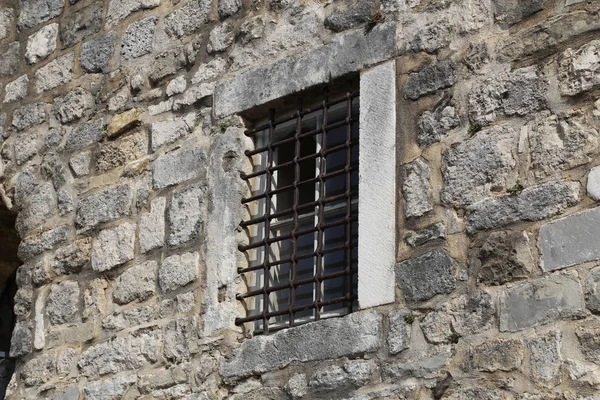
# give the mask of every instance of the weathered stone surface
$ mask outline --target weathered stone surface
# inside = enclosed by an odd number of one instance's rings
[[[64,0],[19,0],[19,8],[18,25],[20,29],[30,28],[55,17],[61,14],[64,6]]]
[[[154,37],[157,21],[157,17],[151,16],[137,22],[132,23],[127,29],[124,34],[121,43],[121,54],[126,59],[131,59],[140,57],[153,51]]]
[[[213,95],[214,89],[214,83],[203,83],[203,84],[192,86],[186,90],[183,96],[174,99],[173,104],[173,110],[178,112],[181,108],[195,104],[206,98]]]
[[[103,2],[93,2],[91,5],[69,15],[61,24],[61,39],[63,48],[69,48],[100,31],[102,23],[103,11]]]
[[[600,221],[600,208],[594,208],[594,209],[570,215],[568,217],[554,221],[545,225],[540,228],[539,244],[541,255],[540,265],[544,271],[550,271],[581,263],[600,259],[600,252],[595,243],[599,234],[598,225]]]
[[[558,64],[559,87],[562,95],[573,96],[600,86],[600,56],[598,53],[600,49],[600,40],[594,40],[586,44],[575,50],[570,48],[561,53]]]
[[[38,255],[47,250],[50,250],[57,245],[66,241],[67,240],[68,228],[67,226],[58,226],[58,227],[50,229],[41,233],[26,237],[20,242],[18,253],[20,259],[26,261]]]
[[[478,281],[487,285],[501,285],[508,282],[529,277],[534,263],[531,248],[529,236],[526,232],[517,232],[504,231],[500,232],[493,232],[486,240],[483,244],[480,249],[473,249],[469,267],[475,271],[478,271]]]
[[[164,355],[166,359],[176,362],[181,362],[189,359],[191,355],[197,353],[199,349],[197,340],[198,336],[198,321],[196,317],[180,319],[172,321],[164,327]]]
[[[139,374],[138,387],[142,393],[149,393],[158,389],[168,388],[187,381],[187,375],[184,367],[176,365],[169,368],[161,368],[143,372]]]
[[[420,326],[424,336],[429,343],[436,344],[440,344],[449,343],[455,339],[451,327],[453,319],[452,315],[444,311],[435,311],[427,314],[420,322]]]
[[[154,188],[158,189],[180,183],[188,180],[205,176],[206,170],[206,157],[203,151],[198,148],[184,149],[158,157],[154,163],[153,170],[153,182]]]
[[[84,320],[106,314],[106,296],[105,292],[108,287],[108,283],[107,280],[98,278],[92,280],[88,285],[84,292],[83,301],[84,299],[84,306],[82,314]]]
[[[10,103],[22,100],[27,94],[29,83],[28,75],[24,75],[7,84],[5,88],[5,96],[3,102],[6,103]]]
[[[111,120],[108,126],[107,131],[108,136],[112,138],[117,136],[141,124],[141,118],[143,113],[141,109],[133,108],[122,113],[115,115]]]
[[[12,75],[16,73],[19,65],[20,51],[20,46],[18,42],[14,42],[1,46],[0,47],[0,77],[4,77]]]
[[[14,153],[15,159],[18,165],[21,165],[32,158],[38,154],[38,150],[40,146],[38,140],[39,136],[38,132],[34,129],[23,133],[19,133],[15,142],[14,149]]]
[[[103,120],[96,120],[91,122],[81,124],[73,129],[68,136],[65,145],[65,151],[70,152],[81,150],[91,144],[99,142],[103,137]]]
[[[163,145],[172,143],[188,135],[194,128],[196,117],[195,113],[188,113],[183,118],[171,119],[153,123],[151,128],[152,132],[151,134],[152,150],[154,151]]]
[[[166,88],[166,93],[168,97],[178,94],[182,93],[186,90],[187,86],[187,81],[185,76],[180,76],[170,81]]]
[[[94,376],[138,369],[150,362],[156,362],[159,356],[161,346],[162,338],[159,332],[142,330],[131,335],[123,337],[119,337],[103,343],[91,346],[81,354],[78,364],[80,373],[86,376]]]
[[[424,255],[396,264],[397,282],[407,300],[412,301],[423,301],[431,298],[438,294],[449,293],[455,289],[454,263],[450,256],[443,250],[435,250]]]
[[[410,312],[406,310],[395,310],[389,313],[389,322],[390,326],[387,341],[390,353],[391,354],[396,354],[410,347],[409,345],[411,334],[411,325],[407,321]]]
[[[304,362],[331,359],[376,351],[381,346],[382,324],[382,316],[374,311],[364,311],[351,314],[343,318],[328,319],[299,326],[294,329],[283,330],[268,336],[258,336],[245,341],[239,349],[235,351],[232,357],[221,364],[221,374],[226,378],[235,378],[282,368],[294,361]]]
[[[595,167],[590,170],[587,179],[587,192],[588,196],[595,200],[600,200],[600,167]]]
[[[147,262],[131,267],[118,277],[115,281],[113,289],[113,300],[118,304],[125,304],[137,300],[141,302],[153,296],[156,292],[156,288],[157,276],[156,278],[158,264],[154,261],[147,261]]]
[[[58,284],[53,285],[48,296],[46,307],[46,312],[50,323],[54,325],[77,322],[80,318],[78,314],[80,309],[79,304],[80,289],[78,283],[74,281],[63,281]]]
[[[428,226],[416,232],[408,234],[405,238],[406,242],[412,247],[420,246],[432,241],[446,238],[446,229],[445,225],[441,221],[436,223]]]
[[[199,254],[195,252],[193,253],[186,253],[179,255],[174,255],[166,258],[162,263],[159,270],[159,285],[163,293],[175,290],[188,284],[195,281],[198,277]]]
[[[80,61],[81,66],[88,72],[107,72],[109,62],[113,55],[115,50],[116,32],[111,32],[97,39],[94,39],[84,43],[81,50]]]
[[[134,258],[134,249],[136,228],[134,224],[128,223],[124,223],[115,228],[106,229],[100,232],[93,245],[92,256],[92,270],[101,272],[109,270]]]
[[[205,191],[204,187],[196,185],[174,192],[173,197],[168,212],[169,231],[168,244],[172,246],[177,246],[198,238],[203,220],[203,216]]]
[[[26,386],[31,386],[40,385],[49,381],[55,375],[56,369],[56,362],[52,354],[45,354],[32,359],[25,363],[20,375],[23,382]]]
[[[492,1],[494,8],[494,16],[496,21],[510,25],[517,23],[523,19],[532,15],[543,9],[543,0],[494,0]]]
[[[105,172],[117,167],[119,167],[144,157],[147,154],[149,141],[147,133],[143,130],[139,131],[130,135],[120,138],[117,140],[103,144],[96,155],[96,170],[99,172]]]
[[[587,278],[586,285],[586,304],[588,308],[594,313],[600,313],[600,268],[597,267],[591,270]]]
[[[209,37],[209,41],[207,45],[207,49],[208,53],[212,53],[225,51],[228,48],[233,44],[235,37],[234,28],[231,24],[227,23],[223,23],[213,29],[210,33]]]
[[[14,8],[2,8],[0,11],[0,40],[6,39],[13,33],[14,29],[13,28],[15,16],[14,18]]]
[[[90,238],[84,238],[75,241],[67,246],[58,249],[55,253],[50,267],[54,273],[58,275],[65,274],[72,274],[80,272],[83,267],[89,262],[91,257],[92,239]]]
[[[553,275],[527,282],[504,290],[500,297],[500,331],[516,332],[532,326],[543,324],[559,319],[579,318],[584,315],[585,305],[583,299],[583,293],[577,277],[572,275]]]
[[[493,78],[489,78],[480,85],[474,88],[469,95],[469,118],[472,124],[479,127],[488,125],[502,116],[525,116],[546,108],[546,96],[548,88],[548,83],[536,66],[516,70],[509,73],[502,73]]]
[[[140,219],[139,238],[140,249],[142,253],[146,253],[154,249],[164,246],[165,242],[165,219],[166,199],[162,197],[153,200],[151,204],[151,211],[142,215]]]
[[[580,326],[575,332],[580,344],[582,353],[586,359],[591,362],[596,364],[600,363],[600,328],[594,325],[590,326]]]
[[[83,151],[72,156],[69,162],[69,165],[75,176],[76,177],[81,177],[89,175],[90,171],[91,157],[91,151]]]
[[[444,138],[450,130],[459,126],[460,122],[460,119],[456,112],[455,107],[447,105],[436,108],[433,112],[427,111],[420,116],[418,122],[419,133],[417,139],[419,146],[426,147]]]
[[[452,86],[456,81],[456,75],[454,65],[448,61],[440,61],[439,63],[427,66],[417,72],[413,72],[409,74],[404,88],[404,97],[408,99],[415,100],[425,95],[434,93],[438,90]]]
[[[294,398],[300,398],[304,396],[308,393],[308,384],[307,379],[305,374],[295,374],[290,378],[285,387],[286,392]]]
[[[467,228],[470,232],[501,227],[519,221],[537,221],[562,212],[565,208],[576,204],[579,200],[580,185],[576,182],[561,181],[542,184],[524,189],[520,194],[486,199],[468,206]]]
[[[35,73],[35,90],[38,94],[52,89],[71,81],[73,74],[73,68],[74,56],[72,52],[63,56],[61,56],[52,61],[41,68]]]
[[[523,344],[520,340],[512,339],[494,339],[489,342],[473,347],[469,352],[469,359],[468,363],[470,368],[481,371],[489,372],[502,371],[511,371],[519,368],[524,358],[524,348]]]
[[[209,0],[193,0],[181,8],[173,12],[165,18],[165,31],[169,36],[180,37],[190,35],[205,25],[208,21],[212,6],[212,2]]]
[[[107,29],[111,28],[127,17],[131,14],[137,11],[155,8],[160,4],[160,0],[110,0],[110,1],[106,17],[106,22],[105,26]]]
[[[65,95],[54,100],[54,109],[56,114],[62,123],[68,123],[83,117],[89,109],[93,107],[95,103],[93,95],[85,89],[79,87],[71,91]]]
[[[184,67],[187,63],[187,59],[182,48],[176,48],[157,54],[153,63],[149,68],[148,77],[152,82],[156,83],[163,79],[176,73]]]
[[[41,124],[45,121],[46,117],[45,111],[45,107],[44,103],[35,103],[31,104],[25,105],[15,110],[13,114],[12,124],[15,128],[19,130],[23,130],[33,126]]]
[[[57,211],[56,193],[51,182],[45,182],[25,205],[17,217],[15,226],[18,232],[23,236],[29,231],[40,226]]]
[[[402,191],[405,201],[405,214],[407,218],[422,216],[433,209],[431,198],[432,190],[429,180],[429,165],[423,158],[419,158],[408,164],[403,165],[401,170],[402,172],[401,178],[403,183],[402,186]]]
[[[101,223],[111,221],[129,215],[132,202],[132,192],[130,186],[127,184],[104,189],[81,198],[80,202],[77,209],[76,226],[80,229],[87,230],[96,226]]]
[[[218,5],[218,9],[219,17],[222,19],[226,18],[235,14],[242,8],[242,0],[219,0]]]
[[[401,360],[389,361],[382,365],[382,375],[386,381],[394,381],[398,382],[410,377],[416,377],[423,378],[435,376],[447,365],[450,355],[447,349],[441,348],[437,352],[421,354],[419,356]],[[411,393],[410,386],[407,391]],[[413,385],[413,390],[417,387]]]
[[[86,385],[83,390],[84,393],[89,400],[120,399],[123,394],[127,391],[127,389],[137,381],[137,376],[134,374],[128,374],[126,375],[121,375],[101,380],[91,382]]]
[[[17,321],[14,327],[12,334],[10,350],[10,357],[21,357],[31,353],[33,346],[33,327],[31,321]]]
[[[320,391],[340,391],[346,388],[354,386],[363,386],[369,378],[376,368],[375,363],[371,360],[353,360],[345,363],[343,368],[335,365],[320,369],[314,372],[310,378],[309,383],[310,389]]]
[[[424,51],[428,53],[433,53],[442,48],[447,47],[450,43],[452,27],[451,27],[447,18],[440,18],[433,23],[429,24],[422,28],[418,29],[414,37],[410,40],[408,45],[409,49],[416,52],[420,51]]]
[[[102,319],[102,328],[106,330],[121,330],[148,323],[154,320],[156,309],[150,305],[137,308],[124,310],[125,311],[116,311]]]
[[[54,23],[45,26],[35,33],[29,36],[26,47],[25,58],[29,64],[34,64],[44,59],[56,50],[57,44],[59,23]]]
[[[334,3],[332,12],[326,17],[324,23],[325,27],[335,32],[340,32],[357,26],[368,21],[373,11],[373,6],[372,2],[363,0],[352,0],[351,2],[339,4]]]
[[[536,382],[541,382],[544,386],[552,388],[560,384],[561,382],[560,368],[562,363],[562,358],[560,352],[561,333],[557,331],[553,331],[539,338],[529,340],[527,343],[530,353],[530,362],[532,375]]]

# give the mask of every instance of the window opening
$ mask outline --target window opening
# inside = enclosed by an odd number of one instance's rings
[[[241,202],[248,207],[250,218],[241,224],[250,235],[250,243],[239,248],[247,254],[249,265],[238,271],[246,277],[249,289],[247,293],[237,295],[245,304],[248,311],[247,317],[235,320],[238,325],[253,321],[255,334],[265,333],[323,318],[345,315],[357,309],[358,209],[358,140],[359,94],[350,92],[330,102],[326,90],[322,102],[312,109],[303,109],[301,100],[295,112],[283,118],[275,119],[275,111],[271,109],[269,121],[246,134],[254,139],[256,149],[246,152],[254,167],[251,173],[241,175],[250,185],[251,195]]]

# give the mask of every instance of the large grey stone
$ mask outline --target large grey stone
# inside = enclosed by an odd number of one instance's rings
[[[150,212],[142,214],[140,218],[139,237],[139,243],[141,252],[146,253],[152,250],[164,246],[165,242],[165,217],[166,199],[162,197],[152,200]]]
[[[147,154],[149,141],[146,131],[142,129],[134,133],[103,144],[100,146],[99,150],[96,154],[96,170],[99,172],[105,172],[117,167],[123,166],[142,158]]]
[[[18,165],[21,165],[38,154],[40,144],[38,140],[39,135],[36,129],[17,134],[18,135],[14,145],[14,153],[15,159]]]
[[[131,267],[118,277],[115,281],[113,288],[113,300],[118,304],[125,304],[135,300],[144,301],[154,295],[156,291],[156,283],[157,279],[156,275],[158,266],[156,261],[147,261],[147,262]]]
[[[67,246],[58,249],[54,254],[50,267],[54,273],[58,275],[65,274],[72,274],[80,272],[83,267],[90,261],[92,240],[91,238],[83,238],[72,242]]]
[[[14,111],[12,121],[12,126],[19,130],[23,130],[36,125],[42,124],[46,120],[45,107],[45,103],[35,103],[22,106]]]
[[[510,371],[518,369],[520,367],[524,357],[524,347],[522,342],[517,339],[495,339],[478,346],[474,346],[469,352],[469,367],[478,371],[490,372],[503,371]]]
[[[26,59],[29,64],[34,64],[44,59],[56,50],[57,44],[59,23],[54,23],[45,26],[28,38],[25,56]]]
[[[26,362],[23,366],[19,374],[23,383],[29,387],[44,384],[53,378],[56,374],[56,363],[53,353],[40,355]]]
[[[162,263],[159,270],[159,285],[163,293],[175,290],[188,284],[195,281],[198,277],[199,254],[196,252],[178,255],[174,255],[166,258]]]
[[[136,227],[133,223],[124,223],[115,228],[102,230],[93,244],[92,256],[92,260],[91,264],[94,271],[102,272],[113,268],[134,258],[134,251]]]
[[[431,200],[432,190],[429,180],[429,164],[421,157],[410,163],[403,165],[401,169],[402,175],[402,191],[405,201],[405,214],[407,218],[422,216],[433,209],[433,205]]]
[[[87,230],[96,226],[101,223],[111,221],[129,215],[132,202],[132,191],[129,185],[125,184],[120,186],[111,187],[101,190],[81,198],[77,209],[76,226],[80,229]]]
[[[600,249],[597,244],[597,240],[600,235],[600,207],[590,210],[570,215],[568,217],[554,221],[545,225],[540,228],[539,237],[539,244],[541,255],[540,263],[543,271],[550,271],[581,263],[600,259]]]
[[[494,16],[496,21],[510,25],[517,23],[523,19],[532,15],[543,9],[543,0],[493,0],[492,3],[494,7]]]
[[[31,352],[33,347],[33,327],[31,321],[17,321],[15,325],[12,333],[10,351],[10,357],[20,357],[25,356]]]
[[[137,380],[136,374],[129,374],[125,375],[120,375],[100,380],[90,382],[84,387],[83,391],[85,394],[87,399],[92,400],[120,399],[131,385],[133,385]]]
[[[219,0],[218,5],[218,9],[219,17],[222,19],[226,18],[235,14],[242,8],[242,0]]]
[[[191,179],[204,177],[206,173],[206,157],[203,151],[198,148],[193,149],[185,149],[174,152],[158,157],[154,163],[153,170],[153,184],[155,189],[159,189],[186,181]]]
[[[175,11],[165,17],[165,31],[169,36],[180,37],[189,35],[200,29],[202,27],[208,22],[212,7],[212,2],[209,0],[192,0],[187,4]]]
[[[570,48],[561,53],[558,63],[559,87],[562,95],[573,96],[597,87],[600,83],[600,55],[598,54],[600,49],[600,39],[589,42],[575,50]]]
[[[14,42],[1,46],[0,47],[0,77],[6,77],[15,74],[17,71],[19,66],[20,52],[20,46],[18,42]]]
[[[47,230],[40,233],[36,233],[30,236],[25,237],[19,244],[18,255],[21,260],[26,261],[40,254],[45,251],[50,250],[56,246],[66,241],[69,228],[66,226],[58,226],[58,227]]]
[[[38,190],[24,205],[20,213],[18,214],[15,226],[21,236],[25,236],[26,232],[37,228],[53,215],[57,212],[57,203],[55,190],[51,182],[45,182]]]
[[[438,294],[444,294],[452,292],[455,287],[454,266],[454,262],[450,256],[443,250],[435,250],[424,255],[396,264],[397,282],[407,300],[412,301],[420,301],[427,300]]]
[[[15,20],[14,13],[14,8],[0,8],[0,40],[6,39],[8,37],[13,33],[14,29],[14,24]]]
[[[58,284],[53,285],[48,296],[46,307],[46,312],[50,323],[54,325],[77,322],[80,318],[78,314],[80,301],[79,302],[80,291],[78,283],[74,281],[63,281]]]
[[[232,357],[221,364],[220,372],[226,378],[238,378],[282,368],[295,361],[304,362],[331,359],[378,351],[382,343],[382,317],[379,313],[372,311],[355,312],[343,318],[329,319],[313,322],[290,329],[280,331],[272,335],[255,337],[244,342],[240,348],[235,351]]]
[[[86,112],[93,107],[95,103],[93,95],[85,89],[78,87],[61,97],[55,98],[54,103],[54,109],[55,113],[62,123],[68,123],[83,117]]]
[[[420,246],[432,241],[437,240],[444,240],[446,237],[446,229],[445,225],[441,222],[437,222],[437,223],[427,226],[413,233],[409,233],[405,238],[406,243],[412,247]]]
[[[131,14],[137,11],[155,8],[160,5],[161,0],[110,0],[109,6],[107,11],[105,28],[108,29],[116,25]]]
[[[20,29],[24,29],[33,27],[43,22],[60,15],[64,7],[64,0],[19,0],[19,9],[18,24]]]
[[[516,332],[529,327],[547,323],[559,319],[579,318],[584,315],[585,307],[582,289],[576,276],[571,275],[551,275],[506,289],[500,294],[500,331]]]
[[[410,312],[406,310],[394,310],[389,313],[389,327],[390,325],[387,341],[390,354],[396,354],[404,350],[409,348],[412,328],[410,322],[408,324]]]
[[[528,341],[527,343],[530,353],[530,366],[532,375],[536,382],[540,383],[544,386],[551,388],[556,386],[561,383],[561,378],[560,369],[563,362],[560,351],[561,341],[561,333],[557,331],[552,331],[545,335]]]
[[[90,122],[84,123],[74,128],[71,131],[68,136],[65,145],[65,150],[68,152],[72,152],[80,150],[92,144],[99,142],[104,137],[103,128],[103,121],[100,119]]]
[[[224,51],[232,45],[235,39],[234,25],[225,22],[212,29],[209,35],[209,40],[207,46],[207,50],[209,54]]]
[[[84,43],[81,50],[80,61],[81,66],[88,72],[107,72],[108,64],[114,53],[115,48],[116,34],[115,32],[111,32],[96,39],[94,39]]]
[[[102,26],[103,8],[103,2],[93,2],[91,5],[71,14],[61,22],[61,30],[60,34],[63,48],[69,48],[100,31]]]
[[[27,94],[29,84],[29,80],[27,75],[22,75],[22,76],[7,84],[5,88],[5,95],[3,103],[10,103],[22,100]]]
[[[433,112],[427,111],[420,116],[418,122],[419,133],[417,139],[419,146],[426,147],[444,138],[450,130],[460,125],[460,119],[456,112],[455,107],[448,105],[442,105],[434,110]]]
[[[204,199],[206,189],[202,186],[196,185],[174,192],[173,197],[168,212],[169,232],[168,241],[169,245],[174,246],[180,245],[188,242],[192,240],[198,239],[203,221]]]
[[[438,90],[452,86],[456,81],[456,74],[454,65],[448,61],[441,61],[436,64],[429,65],[418,71],[409,74],[404,87],[404,97],[408,99],[415,100],[425,95],[434,93]]]
[[[137,308],[130,308],[120,311],[115,311],[102,319],[102,328],[106,330],[117,331],[149,323],[155,319],[156,308],[151,306],[144,306]]]
[[[447,18],[436,18],[435,22],[417,29],[415,34],[408,44],[409,49],[416,52],[420,51],[424,51],[428,53],[433,53],[442,48],[447,47],[450,43],[451,37],[451,33],[453,29]]]
[[[363,0],[353,0],[349,2],[340,2],[332,4],[333,11],[326,17],[324,23],[325,27],[335,32],[340,32],[357,26],[368,21],[373,11],[373,5],[371,1]]]
[[[578,182],[561,181],[547,183],[527,188],[518,194],[485,199],[469,206],[467,218],[467,229],[471,232],[501,227],[518,221],[537,221],[558,214],[568,207],[578,203],[580,186]]]
[[[57,87],[71,81],[73,74],[74,53],[70,53],[59,57],[39,69],[35,74],[35,89],[38,94]]]
[[[154,151],[163,145],[172,143],[188,135],[193,130],[196,118],[195,113],[188,113],[183,118],[171,119],[153,123],[151,129],[151,140],[152,150]]]
[[[164,329],[164,354],[165,358],[174,362],[182,362],[189,359],[191,355],[198,352],[199,348],[198,343],[198,319],[195,317],[189,317],[191,318],[179,319],[169,322]]]
[[[121,43],[121,54],[126,59],[131,59],[140,57],[151,52],[152,52],[154,44],[154,36],[157,22],[157,18],[155,16],[151,16],[139,21],[132,23],[127,29],[123,35]]]

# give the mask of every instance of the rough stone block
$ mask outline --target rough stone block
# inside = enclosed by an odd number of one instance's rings
[[[405,201],[405,214],[407,218],[422,216],[433,209],[431,198],[432,190],[429,180],[429,164],[421,157],[408,164],[402,165],[402,191]]]
[[[34,64],[46,58],[55,51],[57,46],[58,33],[59,23],[54,23],[45,26],[35,33],[28,37],[25,55],[28,64]]]
[[[125,304],[137,300],[141,302],[153,296],[156,291],[156,285],[157,279],[156,275],[158,266],[156,261],[148,261],[139,265],[131,267],[118,277],[115,281],[113,289],[113,300],[118,304]]]
[[[129,185],[126,184],[101,190],[81,198],[77,210],[76,221],[76,225],[79,229],[86,230],[90,229],[102,223],[118,219],[130,214],[132,201],[132,191]]]
[[[106,30],[113,27],[133,13],[137,11],[155,8],[160,5],[161,0],[110,0],[110,1],[106,17]]]
[[[543,0],[494,0],[492,1],[494,8],[494,16],[496,21],[510,25],[514,24],[534,14],[543,9]]]
[[[586,285],[586,304],[588,308],[594,313],[600,313],[600,266],[591,270],[587,278]]]
[[[165,242],[165,217],[166,199],[162,197],[153,200],[151,204],[151,211],[143,214],[140,218],[139,239],[140,249],[142,253],[146,253],[154,249],[164,246]]]
[[[58,226],[58,227],[50,229],[41,233],[25,237],[19,244],[18,255],[21,260],[26,261],[46,251],[51,249],[67,240],[67,235],[69,230],[67,226]]]
[[[148,136],[144,129],[135,133],[101,145],[96,156],[96,170],[99,172],[105,172],[117,167],[125,165],[133,161],[143,158],[148,153]]]
[[[108,132],[107,130],[108,137],[115,137],[141,124],[141,119],[143,112],[141,109],[135,108],[116,115],[111,119],[111,120],[108,126]]]
[[[561,333],[557,331],[553,331],[541,337],[530,340],[526,343],[530,353],[530,363],[531,373],[536,382],[540,382],[544,386],[551,388],[561,384],[561,376],[560,369],[563,362],[560,351],[561,339]]]
[[[163,145],[172,143],[188,135],[194,128],[196,117],[195,113],[189,113],[182,118],[172,119],[153,123],[151,129],[152,133],[151,134],[152,150],[155,151]]]
[[[233,25],[225,22],[219,25],[212,30],[209,35],[209,40],[207,46],[207,50],[209,54],[224,51],[232,45],[235,39],[235,34]]]
[[[158,20],[154,15],[137,22],[132,23],[127,29],[123,35],[121,43],[121,54],[126,59],[131,59],[140,57],[153,51],[154,37],[156,26]]]
[[[46,304],[46,313],[51,324],[55,325],[67,323],[76,323],[80,318],[78,314],[80,309],[79,302],[80,291],[78,283],[74,281],[64,281],[52,286]]]
[[[168,212],[169,231],[168,244],[172,246],[177,246],[198,238],[203,220],[205,188],[198,185],[196,185],[174,192],[173,197]]]
[[[600,235],[600,207],[590,210],[570,215],[565,218],[554,221],[545,225],[540,228],[539,239],[539,245],[541,254],[540,267],[545,271],[551,271],[586,262],[600,259],[600,249],[597,244],[597,240]]]
[[[171,96],[182,93],[186,90],[187,86],[187,81],[185,76],[180,76],[170,81],[166,88],[166,92],[167,96],[171,97]]]
[[[80,150],[92,144],[99,142],[104,137],[103,128],[103,120],[96,120],[90,122],[84,123],[74,128],[68,135],[65,145],[65,151],[72,152]]]
[[[600,40],[594,40],[582,46],[575,50],[570,48],[564,51],[560,56],[558,63],[558,67],[559,87],[562,95],[573,96],[590,90],[596,88],[600,85]]]
[[[20,46],[18,42],[13,42],[8,44],[0,46],[0,77],[5,77],[10,76],[16,73],[18,69],[19,65],[20,53]]]
[[[506,371],[506,372],[516,370],[521,366],[524,356],[524,347],[522,341],[515,339],[494,339],[489,342],[473,347],[469,352],[469,366],[475,370],[487,372]]]
[[[64,0],[19,0],[19,8],[18,25],[21,30],[33,27],[37,25],[60,15],[64,7]]]
[[[419,118],[418,123],[419,133],[417,139],[419,146],[426,147],[445,138],[448,132],[454,128],[458,127],[460,123],[460,119],[456,112],[455,107],[447,105],[444,105],[437,108],[432,112],[428,111],[424,112]]]
[[[195,281],[198,276],[198,272],[199,254],[195,252],[193,253],[186,253],[179,255],[174,255],[166,258],[162,263],[159,270],[159,284],[162,291],[164,293],[175,290],[188,284]]]
[[[169,322],[164,329],[164,355],[166,359],[176,362],[182,362],[189,359],[191,355],[198,352],[198,319],[195,317],[189,317],[191,318],[179,319]]]
[[[55,113],[62,123],[68,123],[83,117],[87,111],[93,107],[95,103],[93,95],[85,89],[78,87],[61,97],[55,98],[54,103],[54,109]]]
[[[224,19],[237,13],[242,7],[242,0],[219,0],[218,5],[218,12],[220,19]]]
[[[382,316],[373,310],[354,313],[342,318],[327,319],[306,324],[290,329],[280,331],[272,335],[255,337],[247,340],[236,350],[231,358],[221,363],[220,373],[224,378],[238,378],[274,370],[285,367],[294,361],[304,362],[331,359],[378,351],[382,343]]]
[[[207,23],[212,9],[212,2],[209,0],[193,0],[179,9],[173,12],[169,15],[165,17],[165,31],[169,36],[173,36],[178,38],[189,35],[197,31]]]
[[[0,11],[0,40],[6,39],[13,33],[14,29],[14,24],[15,20],[14,15],[14,8],[2,8]]]
[[[438,90],[452,86],[456,81],[455,67],[450,61],[440,61],[439,63],[427,66],[417,72],[413,72],[409,74],[404,88],[404,96],[408,99],[415,100],[423,96],[434,93]]]
[[[51,182],[47,182],[41,186],[38,190],[23,206],[23,208],[17,217],[15,225],[16,229],[22,237],[29,231],[39,227],[41,225],[48,219],[57,212],[57,207],[56,194],[53,186]]]
[[[154,163],[153,170],[153,183],[155,190],[183,182],[188,180],[205,176],[206,172],[206,157],[203,150],[197,149],[186,149],[160,156]]]
[[[431,241],[438,240],[442,240],[446,238],[446,229],[445,225],[441,222],[437,222],[413,233],[411,233],[405,237],[407,244],[412,247],[415,247],[423,245]]]
[[[433,53],[442,48],[446,47],[450,44],[452,28],[447,18],[438,18],[435,22],[422,27],[417,27],[414,37],[409,40],[408,47],[411,50],[415,52],[424,51],[428,53]]]
[[[87,399],[92,400],[103,400],[108,398],[113,399],[120,399],[131,386],[136,383],[137,379],[136,374],[129,374],[125,375],[121,375],[100,380],[90,382],[82,389]]]
[[[24,384],[29,387],[43,384],[51,380],[56,373],[56,363],[53,353],[48,354],[43,354],[26,362],[23,367],[20,374]]]
[[[113,55],[115,50],[116,32],[111,32],[97,39],[94,39],[84,43],[82,46],[80,58],[80,63],[84,70],[91,73],[100,72],[107,72],[109,62]]]
[[[424,255],[400,263],[396,265],[397,282],[407,300],[412,301],[423,301],[431,298],[438,294],[444,294],[452,292],[455,287],[454,266],[454,262],[450,256],[443,250],[435,250]]]
[[[506,289],[500,294],[500,331],[516,332],[529,327],[547,323],[559,319],[579,318],[583,316],[585,308],[582,289],[576,275],[551,275]]]
[[[134,252],[136,225],[129,223],[124,223],[115,228],[107,229],[100,232],[93,245],[91,266],[93,270],[100,272],[109,270],[134,258]]]
[[[91,158],[92,154],[91,151],[83,151],[72,156],[69,162],[69,165],[75,176],[76,177],[81,177],[89,175],[90,171]]]
[[[325,19],[324,24],[327,29],[336,32],[340,32],[357,26],[368,21],[374,10],[372,2],[364,0],[353,0],[350,2],[338,3],[334,3],[331,12]]]
[[[50,267],[53,272],[58,275],[79,273],[86,264],[90,261],[91,255],[92,242],[91,238],[84,238],[75,241],[67,246],[58,249],[55,253],[52,261]]]
[[[27,355],[32,352],[33,346],[33,327],[31,321],[17,321],[15,325],[12,333],[10,351],[10,357],[22,357]]]
[[[153,63],[149,66],[148,73],[148,78],[154,83],[159,83],[162,79],[175,74],[183,68],[184,68],[187,63],[187,59],[182,48],[175,48],[156,55]]]
[[[6,103],[10,103],[22,100],[27,94],[29,84],[29,80],[27,75],[22,75],[22,76],[11,82],[6,85],[5,90],[5,96],[3,102]]]
[[[142,307],[120,311],[116,311],[105,317],[102,321],[102,328],[106,330],[110,330],[114,331],[121,330],[149,323],[154,320],[156,311],[155,307],[149,306],[142,306]]]
[[[23,106],[15,110],[13,114],[12,124],[15,128],[19,130],[23,130],[36,125],[42,124],[46,120],[45,107],[45,103],[36,103]]]
[[[389,315],[389,322],[390,326],[387,341],[390,353],[391,354],[397,354],[402,351],[409,348],[411,333],[411,325],[407,321],[407,317],[410,313],[406,310],[392,310]]]
[[[57,58],[36,71],[35,76],[35,90],[37,94],[50,90],[66,83],[70,82],[73,76],[73,68],[74,56],[72,52],[63,56]]]
[[[76,12],[71,13],[65,20],[61,22],[61,32],[60,32],[63,49],[71,47],[88,37],[92,36],[96,33],[99,32],[102,26],[103,8],[103,2],[93,2],[91,5]]]
[[[537,221],[558,214],[568,207],[578,203],[580,186],[578,182],[561,181],[547,183],[527,188],[518,194],[485,199],[468,206],[467,229],[471,232],[496,228],[520,221]]]
[[[38,150],[40,146],[38,141],[39,137],[38,133],[35,129],[26,132],[20,133],[15,141],[14,149],[14,153],[15,159],[18,165],[21,165],[38,154]]]

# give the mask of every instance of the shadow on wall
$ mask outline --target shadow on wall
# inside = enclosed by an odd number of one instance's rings
[[[20,263],[17,256],[19,238],[14,228],[15,222],[15,215],[6,209],[4,206],[0,205],[0,400],[5,399],[5,392],[14,370],[14,360],[9,358],[11,336],[15,321],[14,310],[14,298],[17,290],[16,283],[16,270]]]

